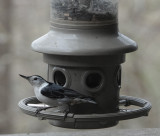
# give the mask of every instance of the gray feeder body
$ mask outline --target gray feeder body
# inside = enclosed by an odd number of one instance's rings
[[[92,105],[78,105],[71,108],[73,113],[83,114],[104,113],[113,113],[119,111],[119,92],[121,85],[121,65],[125,60],[125,54],[137,50],[137,44],[132,40],[122,34],[118,30],[118,21],[117,17],[118,11],[118,0],[51,0],[51,30],[45,35],[36,40],[32,44],[32,49],[37,52],[43,53],[44,62],[48,63],[48,79],[49,81],[77,91],[83,94],[92,96],[97,100],[98,106],[96,107]],[[116,125],[118,122],[110,122],[110,126]],[[59,121],[58,124],[63,127],[64,122]],[[83,124],[83,128],[88,128],[87,125]],[[50,123],[54,125],[57,123]],[[108,124],[105,126],[109,126]]]

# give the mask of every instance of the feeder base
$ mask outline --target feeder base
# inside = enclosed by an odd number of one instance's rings
[[[88,121],[80,122],[73,122],[65,121],[61,120],[63,121],[57,120],[49,120],[49,123],[54,126],[65,128],[80,129],[94,129],[105,128],[112,127],[117,125],[119,121],[93,121],[95,122],[91,121],[93,122]]]
[[[140,98],[137,98],[129,96],[120,96],[119,101],[120,110],[114,113],[104,113],[84,114],[80,114],[68,113],[66,117],[65,118],[65,113],[59,112],[57,112],[56,108],[52,108],[47,110],[43,110],[37,113],[37,109],[39,106],[39,104],[41,104],[36,97],[32,97],[26,98],[22,100],[19,102],[19,106],[24,113],[38,118],[42,120],[49,120],[49,122],[51,125],[65,128],[84,129],[94,129],[111,127],[117,125],[119,121],[124,120],[136,118],[144,116],[147,116],[151,108],[151,106],[150,102]],[[137,106],[135,109],[131,108],[128,108],[132,105]]]

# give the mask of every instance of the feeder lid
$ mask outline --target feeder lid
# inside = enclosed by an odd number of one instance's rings
[[[123,54],[134,51],[137,49],[137,45],[135,41],[132,40],[120,33],[114,34],[109,34],[107,30],[98,29],[90,30],[82,30],[70,29],[54,28],[46,34],[33,42],[32,44],[32,48],[33,50],[41,53],[58,55],[83,56],[104,55],[108,55]]]

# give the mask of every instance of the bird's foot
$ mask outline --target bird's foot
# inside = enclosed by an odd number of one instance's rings
[[[71,109],[70,105],[69,104],[66,110],[65,108],[64,114],[65,112],[64,119],[65,120],[66,119],[68,114],[70,113]]]
[[[65,120],[66,119],[68,114],[70,111],[71,110],[67,110],[66,109],[65,114],[63,119]]]
[[[50,108],[54,108],[52,107],[38,107],[36,110],[35,116],[36,115],[40,112],[44,110],[46,110]]]

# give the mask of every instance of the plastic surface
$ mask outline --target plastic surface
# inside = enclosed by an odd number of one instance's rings
[[[41,53],[58,55],[79,56],[89,56],[108,55],[123,54],[134,51],[137,49],[137,44],[132,40],[122,34],[118,33],[119,34],[109,34],[107,30],[98,29],[92,30],[79,30],[63,29],[53,28],[55,29],[50,31],[50,32],[36,40],[32,43],[32,48],[33,50]]]

